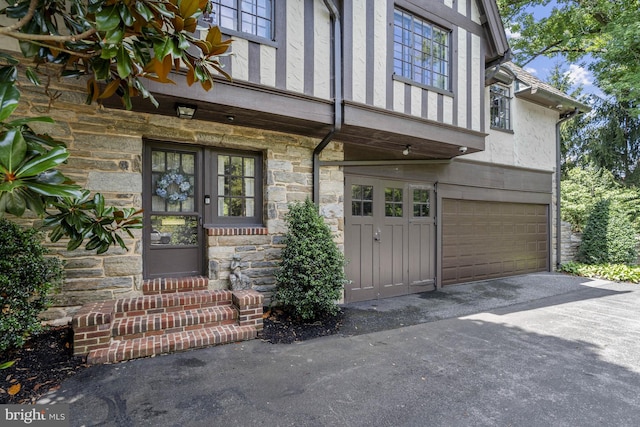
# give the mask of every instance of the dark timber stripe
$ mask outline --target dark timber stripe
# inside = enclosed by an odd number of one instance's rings
[[[305,94],[312,95],[314,94],[314,33],[315,28],[314,23],[314,0],[305,0],[304,5],[304,76],[303,89]]]
[[[444,98],[443,94],[438,94],[437,97],[437,109],[438,107],[437,121],[441,123],[444,121],[444,110],[443,106],[444,102]]]
[[[421,90],[421,102],[422,106],[421,111],[421,115],[424,119],[428,117],[428,90],[422,89]]]
[[[344,12],[344,16],[342,18],[344,23],[343,34],[343,66],[344,70],[343,77],[343,94],[346,99],[353,100],[353,71],[352,67],[353,61],[353,27],[352,23],[353,17],[352,0],[345,0],[343,8]]]
[[[467,123],[462,125],[469,129],[472,128],[473,124],[472,116],[473,112],[474,99],[475,95],[473,91],[473,83],[472,79],[473,71],[473,63],[472,38],[472,34],[468,31],[466,40],[467,46],[467,81],[469,82],[467,85]]]
[[[394,21],[394,2],[388,2],[387,11],[387,24],[386,28],[387,32],[387,38],[386,36],[387,44],[386,48],[387,56],[386,85],[387,89],[386,96],[386,108],[392,110],[393,110],[394,95],[393,87],[394,83],[391,77],[394,71],[393,57],[394,47],[394,38],[393,33],[394,29],[393,25]]]
[[[276,50],[276,88],[286,89],[287,56],[287,33],[286,28],[287,24],[286,19],[287,14],[286,12],[287,4],[286,0],[280,1],[276,0],[275,4],[276,10],[281,12],[276,14],[275,25],[275,38],[278,44],[278,48]]]
[[[375,28],[374,24],[375,14],[375,0],[367,0],[366,21],[366,76],[356,76],[356,78],[366,78],[366,104],[373,105],[374,79],[374,75],[375,53],[374,44]],[[384,54],[382,51],[380,54]]]
[[[261,69],[260,54],[261,51],[260,44],[255,42],[249,41],[248,46],[248,78],[250,82],[256,83],[260,83],[260,73]]]
[[[405,114],[409,114],[409,116],[412,112],[412,85],[403,83],[404,89],[404,110]],[[391,85],[395,85],[393,81],[391,81]]]

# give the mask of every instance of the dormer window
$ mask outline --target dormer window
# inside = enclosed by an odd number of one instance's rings
[[[450,31],[415,16],[405,11],[396,9],[394,13],[394,73],[423,85],[434,87],[443,90],[450,90]]]
[[[273,33],[273,0],[210,0],[211,11],[203,15],[201,22],[211,25],[216,25],[222,28],[236,32],[248,34],[271,40]]]
[[[511,130],[510,109],[510,103],[511,99],[509,87],[501,84],[494,84],[490,86],[490,112],[491,128],[503,130]]]

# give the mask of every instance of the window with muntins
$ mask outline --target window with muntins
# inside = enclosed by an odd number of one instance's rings
[[[247,224],[256,225],[262,223],[261,214],[262,201],[261,158],[258,154],[215,153],[215,157],[217,182],[214,189],[216,204],[216,223],[225,224]]]
[[[510,111],[510,103],[511,99],[510,94],[510,88],[503,85],[495,84],[490,86],[490,111],[491,127],[493,128],[505,130],[511,130]]]
[[[216,25],[226,29],[253,35],[271,40],[273,33],[273,0],[210,0],[211,12],[205,13],[201,19],[202,22],[211,25]]]
[[[421,84],[444,90],[450,90],[450,65],[449,61],[450,55],[450,31],[419,18],[405,11],[395,9],[394,14],[394,74],[407,78]]]

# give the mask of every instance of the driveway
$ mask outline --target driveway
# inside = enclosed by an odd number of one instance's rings
[[[40,403],[70,403],[71,425],[132,426],[582,426],[640,426],[640,286],[577,278],[556,274],[541,274],[449,287],[438,293],[348,306],[355,314],[340,336],[327,337],[290,345],[272,345],[258,340],[118,364],[92,367],[64,382],[60,389],[46,396]],[[405,325],[398,313],[404,298],[407,313]]]

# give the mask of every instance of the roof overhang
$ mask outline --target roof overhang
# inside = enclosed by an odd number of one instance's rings
[[[486,34],[486,38],[488,42],[488,48],[486,60],[486,67],[494,66],[509,59],[510,55],[510,48],[506,34],[497,5],[495,0],[478,0],[478,5],[480,9],[481,22]]]
[[[539,87],[527,87],[523,89],[515,92],[515,96],[539,105],[547,107],[556,111],[562,116],[573,111],[584,113],[591,111],[591,107],[572,98],[561,96],[557,94]]]

